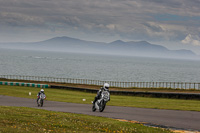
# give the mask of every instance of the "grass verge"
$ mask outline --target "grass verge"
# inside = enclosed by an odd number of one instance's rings
[[[164,109],[179,110],[196,111],[200,111],[200,101],[198,100],[186,100],[176,99],[158,98],[138,97],[131,96],[127,96],[111,95],[111,101],[106,105],[119,106],[123,106],[134,107],[145,108]],[[47,98],[47,100],[54,101],[69,102],[74,103],[91,104],[91,101],[93,101],[96,94],[76,91],[58,89],[47,88],[45,91]],[[0,88],[0,94],[3,95],[13,96],[18,97],[22,97],[36,99],[37,94],[40,90],[40,88],[27,87],[15,86],[9,86],[1,85]],[[29,92],[31,92],[31,96],[29,96]],[[84,102],[83,99],[87,99]]]
[[[159,128],[157,128],[147,127],[140,124],[135,124],[127,122],[123,122],[116,120],[108,118],[98,117],[79,114],[64,113],[60,112],[49,111],[38,109],[29,108],[23,107],[12,107],[0,106],[0,132],[4,133],[5,132],[34,132],[32,133],[37,132],[37,133],[44,132],[63,132],[61,133],[70,132],[105,132],[113,132],[117,133],[132,132],[140,133],[144,132],[153,133],[167,133],[171,131]]]

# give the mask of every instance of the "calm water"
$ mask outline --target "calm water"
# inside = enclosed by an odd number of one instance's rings
[[[102,55],[80,54],[67,53],[45,52],[28,51],[10,50],[6,50],[0,49],[0,75],[19,75],[42,76],[61,77],[66,78],[89,79],[101,80],[122,81],[153,81],[186,82],[200,82],[200,61],[185,60],[165,59],[152,58],[136,57],[116,56]]]

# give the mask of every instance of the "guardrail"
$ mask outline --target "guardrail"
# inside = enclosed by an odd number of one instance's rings
[[[17,80],[24,80],[41,81],[51,82],[64,83],[80,84],[97,85],[102,85],[105,83],[109,83],[111,87],[115,87],[130,88],[134,87],[135,88],[163,88],[180,89],[193,89],[200,90],[200,83],[184,82],[126,82],[110,81],[92,80],[86,79],[82,79],[64,78],[48,77],[34,76],[16,75],[0,75],[0,78],[10,79]]]

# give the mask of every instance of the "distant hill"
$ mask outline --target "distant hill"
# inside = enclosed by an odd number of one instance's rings
[[[123,55],[134,56],[157,57],[166,58],[193,58],[197,57],[192,51],[183,49],[181,50],[170,50],[165,47],[158,45],[152,44],[148,42],[144,41],[140,41],[136,42],[132,41],[126,42],[119,40],[110,43],[98,42],[88,41],[67,37],[63,36],[65,37],[57,37],[47,40],[38,42],[26,43],[0,43],[0,48],[14,49],[35,50],[51,51],[72,52],[90,53],[103,54]]]

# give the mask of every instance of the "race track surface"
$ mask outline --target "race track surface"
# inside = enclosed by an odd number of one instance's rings
[[[190,111],[182,111],[168,110],[152,109],[138,108],[128,107],[106,106],[104,112],[98,112],[100,111],[92,112],[92,103],[91,105],[85,104],[67,103],[65,102],[45,101],[43,107],[37,107],[36,100],[34,99],[22,98],[7,96],[0,95],[0,106],[18,106],[36,108],[54,111],[66,112],[91,115],[107,117],[117,119],[121,119],[130,120],[149,123],[154,125],[158,125],[166,127],[180,129],[196,131],[200,131],[200,112]]]

